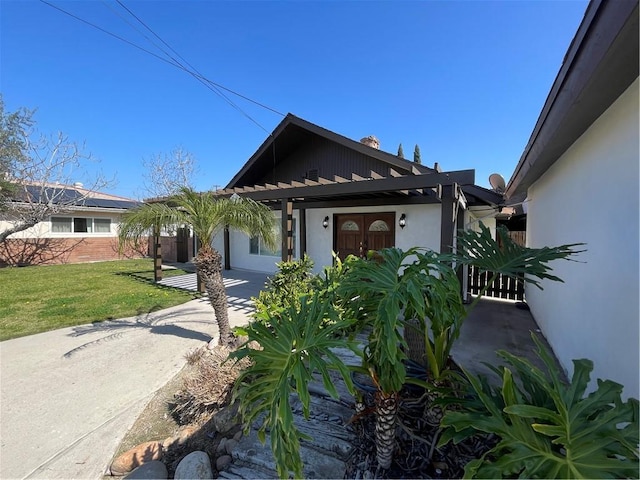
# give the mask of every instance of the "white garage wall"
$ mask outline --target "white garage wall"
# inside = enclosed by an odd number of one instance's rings
[[[639,156],[638,79],[629,88],[571,147],[529,190],[527,240],[530,247],[552,246],[585,241],[587,251],[577,258],[581,263],[558,261],[553,264],[554,272],[566,283],[544,282],[544,292],[529,286],[526,292],[533,314],[565,369],[572,373],[572,358],[588,358],[594,361],[595,369],[592,378],[608,378],[625,385],[625,395],[639,398],[639,233]]]

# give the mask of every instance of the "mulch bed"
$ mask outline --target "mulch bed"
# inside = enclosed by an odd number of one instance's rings
[[[464,467],[468,462],[481,456],[497,443],[497,439],[487,435],[477,435],[455,445],[451,442],[439,448],[437,446],[441,431],[438,425],[443,412],[432,404],[433,398],[412,388],[401,391],[401,401],[398,418],[399,422],[396,439],[397,443],[396,453],[390,469],[383,471],[377,466],[375,439],[375,415],[373,411],[373,397],[369,394],[365,394],[366,411],[351,424],[357,434],[358,442],[348,463],[345,478],[356,479],[389,478],[404,479],[425,479],[462,478],[464,474]]]

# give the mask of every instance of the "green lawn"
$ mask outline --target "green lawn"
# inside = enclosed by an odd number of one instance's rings
[[[0,341],[65,327],[105,320],[128,317],[147,312],[180,304],[194,298],[195,293],[154,285],[153,280],[153,260],[143,259],[81,264],[0,268]],[[187,273],[181,270],[164,270],[164,277]]]

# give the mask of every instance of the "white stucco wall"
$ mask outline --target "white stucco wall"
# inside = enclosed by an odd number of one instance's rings
[[[9,237],[10,239],[43,238],[64,238],[87,237],[113,237],[117,236],[119,222],[121,217],[121,212],[108,212],[87,209],[65,214],[56,214],[55,217],[74,218],[72,217],[111,219],[110,232],[98,233],[93,232],[81,233],[61,233],[51,232],[51,223],[49,218],[24,231],[14,233]],[[0,218],[0,231],[4,231],[13,226],[13,222]]]
[[[544,292],[529,286],[525,292],[533,314],[564,368],[572,372],[572,358],[589,358],[595,363],[593,378],[607,378],[625,385],[625,395],[640,398],[639,391],[639,158],[638,79],[626,91],[529,190],[527,240],[530,247],[553,246],[569,243],[585,242],[587,251],[577,258],[581,263],[558,261],[553,264],[554,272],[566,283],[544,282]]]
[[[395,212],[396,222],[403,212],[406,216],[406,226],[403,230],[396,223],[395,230],[396,239],[395,246],[404,250],[416,246],[426,247],[438,251],[440,247],[440,241],[441,209],[440,204],[427,204],[422,205],[351,207],[307,210],[307,253],[315,261],[314,270],[319,273],[324,266],[332,265],[333,234],[333,214],[356,213]],[[327,215],[331,222],[327,229],[322,228],[322,221]]]
[[[321,272],[323,267],[332,264],[333,234],[333,214],[346,213],[396,212],[396,221],[403,212],[407,219],[407,226],[403,229],[396,225],[396,246],[405,249],[415,246],[420,246],[439,251],[440,245],[440,231],[441,209],[439,204],[421,205],[358,207],[350,207],[306,210],[307,236],[307,253],[314,262],[314,269],[316,273]],[[230,235],[231,267],[236,268],[271,273],[276,271],[276,263],[280,261],[280,257],[273,257],[249,254],[249,237],[239,232],[231,231]],[[299,254],[300,223],[298,210],[294,210],[294,217],[296,221],[296,259]],[[223,241],[221,236],[214,240],[214,247],[223,252]],[[325,216],[329,216],[330,222],[328,229],[323,228],[322,223]],[[280,220],[280,212],[275,212],[276,217]]]
[[[490,207],[470,207],[465,213],[465,230],[472,230],[480,233],[480,223],[484,224],[490,231],[494,240],[496,236],[496,226],[497,224],[495,216],[497,213],[497,209]]]

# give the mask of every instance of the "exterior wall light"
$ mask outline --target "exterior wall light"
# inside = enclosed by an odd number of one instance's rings
[[[329,217],[327,216],[325,216],[324,220],[323,218],[322,226],[326,229],[329,225]]]
[[[400,215],[399,222],[398,222],[400,227],[403,229],[406,225],[406,216],[404,213]]]

